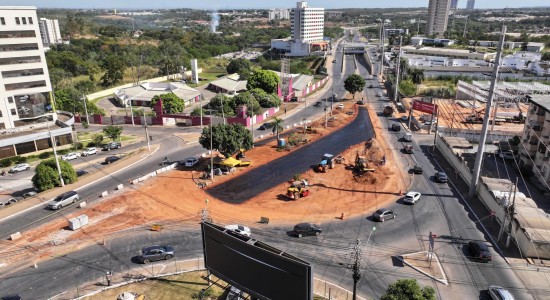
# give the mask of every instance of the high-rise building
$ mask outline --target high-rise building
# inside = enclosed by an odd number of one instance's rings
[[[434,35],[437,37],[443,37],[443,36],[447,29],[449,11],[450,9],[450,0],[430,0],[429,3],[428,12],[427,35],[430,36]]]
[[[450,10],[451,9],[456,10],[458,5],[458,0],[451,0]]]
[[[40,18],[39,27],[43,45],[46,47],[53,44],[59,44],[63,42],[60,31],[59,24],[57,19],[52,19]]]
[[[272,9],[268,12],[268,16],[269,20],[278,20],[289,19],[290,17],[290,10],[288,9]]]
[[[474,9],[475,7],[475,0],[468,0],[467,3],[466,9]]]
[[[57,117],[51,99],[51,85],[35,7],[19,6],[0,7],[0,72],[2,80],[0,80],[0,129],[3,133],[0,138],[0,158],[23,154],[51,147],[46,120],[56,121]],[[63,141],[59,144],[64,144],[71,139],[71,127],[59,128],[50,121],[52,136],[60,136]]]
[[[324,8],[313,8],[308,6],[306,1],[297,2],[297,7],[292,9],[290,13],[291,25],[291,37],[296,40],[299,40],[303,42],[314,42],[323,40],[324,30]]]

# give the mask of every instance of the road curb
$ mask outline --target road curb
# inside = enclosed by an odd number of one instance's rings
[[[443,279],[435,277],[436,276],[431,275],[417,267],[407,262],[403,259],[404,256],[424,253],[428,254],[428,251],[420,251],[422,252],[417,252],[405,254],[401,256],[394,256],[395,258],[399,260],[403,263],[417,271],[443,284],[447,285],[449,284],[447,278],[447,277],[442,267],[438,257],[437,254],[432,252],[434,256],[438,266],[440,269],[442,273]]]
[[[0,219],[0,222],[3,222],[21,214],[35,208],[42,206],[47,202],[53,200],[53,198],[51,198],[51,199],[43,201],[42,201],[36,205],[32,206]],[[158,148],[144,157],[128,165],[109,174],[110,175],[115,175],[115,174],[124,170],[140,162],[156,153],[160,148],[160,145]],[[77,191],[104,179],[106,177],[101,177],[89,183],[83,185],[74,189],[73,190]]]

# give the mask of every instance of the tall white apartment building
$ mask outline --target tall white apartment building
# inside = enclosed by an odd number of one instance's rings
[[[468,0],[467,3],[466,9],[474,9],[475,7],[475,0]]]
[[[450,8],[450,0],[430,0],[428,10],[427,36],[431,37],[432,35],[436,35],[436,37],[443,37],[445,32],[447,29],[449,12]]]
[[[51,147],[48,136],[48,131],[38,132],[40,127],[46,129],[46,119],[53,121],[57,119],[51,99],[51,86],[35,7],[17,6],[5,6],[0,8],[0,133],[0,158],[32,152]],[[53,122],[49,122],[55,135],[66,135],[70,140],[71,128],[63,128],[57,132]]]
[[[40,18],[39,24],[40,32],[42,40],[43,45],[46,47],[53,44],[59,44],[63,43],[62,38],[60,31],[59,24],[57,19],[52,19]]]
[[[290,17],[290,10],[288,9],[272,9],[268,12],[268,16],[269,20],[284,20],[282,19],[288,20]]]
[[[297,3],[296,8],[291,9],[290,15],[291,25],[291,38],[292,40],[290,50],[291,55],[298,56],[308,55],[311,51],[322,50],[326,50],[326,44],[323,43],[324,29],[324,8],[313,8],[308,6],[306,1],[301,1]]]

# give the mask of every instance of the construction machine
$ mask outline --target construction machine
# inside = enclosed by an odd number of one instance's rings
[[[318,165],[317,167],[317,171],[323,173],[327,173],[325,172],[329,169],[335,168],[334,167],[335,162],[333,161],[334,155],[330,154],[324,154],[321,161]]]
[[[360,175],[366,172],[374,172],[375,170],[374,168],[370,168],[369,165],[368,159],[364,156],[361,156],[357,154],[356,156],[354,170],[356,173]]]
[[[287,197],[293,200],[296,200],[300,198],[300,197],[304,197],[308,196],[310,192],[308,188],[307,187],[307,181],[303,180],[301,181],[296,181],[292,182],[290,186],[287,190]]]
[[[467,116],[465,119],[466,123],[470,123],[477,124],[483,123],[483,118],[481,115],[485,110],[485,108],[483,108],[475,112],[475,114]]]

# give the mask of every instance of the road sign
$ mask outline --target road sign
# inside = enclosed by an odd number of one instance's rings
[[[413,101],[412,109],[415,110],[431,114],[435,114],[435,113],[437,110],[437,105],[420,101]]]

